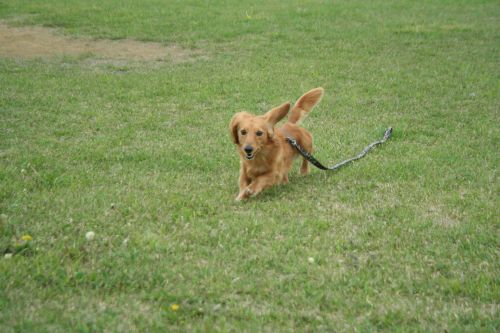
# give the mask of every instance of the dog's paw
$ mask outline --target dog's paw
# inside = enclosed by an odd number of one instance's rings
[[[254,191],[248,187],[247,187],[239,193],[235,200],[237,201],[241,201],[249,198],[250,197],[255,195]]]
[[[256,195],[257,193],[249,187],[248,186],[245,190],[246,199],[247,198],[252,197]]]

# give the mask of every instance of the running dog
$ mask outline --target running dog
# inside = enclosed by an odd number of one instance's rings
[[[278,129],[274,126],[290,112],[291,103],[287,102],[269,111],[263,115],[256,116],[247,112],[240,112],[234,115],[230,123],[230,134],[240,156],[239,194],[235,197],[237,201],[244,200],[257,195],[265,189],[276,184],[288,184],[288,175],[294,160],[299,154],[284,138],[289,137],[294,138],[307,152],[312,153],[313,141],[311,134],[303,128],[298,125],[321,100],[324,92],[323,88],[319,87],[311,90],[300,97],[293,107],[285,124]],[[304,175],[309,173],[309,165],[307,160],[303,159],[299,172]]]

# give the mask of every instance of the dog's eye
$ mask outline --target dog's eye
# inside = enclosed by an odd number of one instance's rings
[[[241,135],[246,135],[247,133],[247,131],[245,130],[241,130],[240,134],[241,132]]]
[[[262,136],[263,134],[263,132],[261,131],[257,131],[256,134],[258,136]]]

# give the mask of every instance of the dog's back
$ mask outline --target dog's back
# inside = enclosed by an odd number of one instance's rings
[[[321,100],[325,89],[318,87],[307,92],[300,97],[295,104],[289,114],[288,120],[280,129],[280,131],[284,137],[292,137],[305,149],[309,152],[312,152],[312,135],[306,130],[299,126],[312,110]],[[292,152],[293,155],[297,155],[295,151],[286,145]]]
[[[311,134],[305,129],[299,126],[301,122],[305,119],[312,110],[321,100],[325,89],[318,87],[307,92],[298,99],[288,116],[288,121],[279,130],[282,136],[282,144],[286,152],[287,160],[285,164],[287,169],[290,169],[294,158],[298,156],[297,151],[287,144],[284,139],[288,137],[294,138],[307,152],[312,153],[313,147],[313,139]],[[300,170],[301,174],[307,174],[309,171],[309,166],[307,160],[303,159]]]

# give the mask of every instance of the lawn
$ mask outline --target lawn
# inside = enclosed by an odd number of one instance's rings
[[[168,55],[143,59],[122,53],[109,56],[93,49],[64,53],[48,40],[44,47],[54,54],[28,53],[28,43],[18,47],[19,55],[7,54],[5,43],[0,45],[0,332],[241,332],[365,332],[369,331],[494,332],[500,330],[499,153],[499,98],[500,4],[496,1],[323,1],[172,1],[162,0],[127,1],[0,0],[0,18],[5,40],[16,30],[53,34],[62,43],[99,43],[113,46],[123,42],[164,47]],[[330,165],[352,156],[393,126],[394,137],[359,161],[333,174],[315,169],[306,177],[299,176],[297,164],[288,185],[275,187],[246,202],[237,202],[239,161],[227,129],[233,113],[244,110],[260,114],[317,86],[325,87],[326,95],[303,125],[314,135],[317,159]]]

